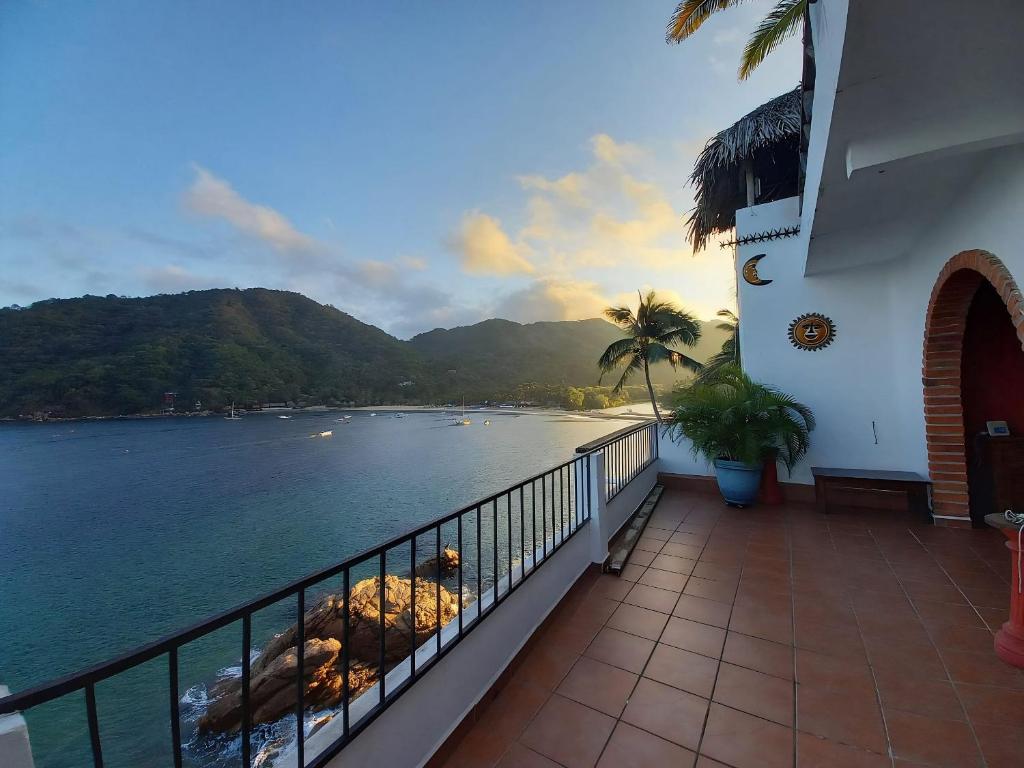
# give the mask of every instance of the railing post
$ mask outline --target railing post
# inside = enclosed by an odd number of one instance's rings
[[[3,759],[3,768],[35,768],[31,750],[27,726],[23,716],[19,712],[0,716],[0,755]],[[0,685],[0,699],[10,694],[7,686]]]
[[[588,481],[589,485],[590,517],[591,560],[595,563],[604,563],[608,555],[608,539],[606,507],[606,472],[604,451],[597,451],[590,455],[590,468]]]

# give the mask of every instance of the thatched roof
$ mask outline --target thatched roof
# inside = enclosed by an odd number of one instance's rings
[[[799,161],[798,154],[801,125],[800,87],[763,104],[708,141],[697,160],[690,180],[696,190],[696,205],[688,220],[688,236],[696,249],[704,249],[711,234],[727,231],[734,227],[736,209],[746,207],[744,160],[752,160],[755,176],[760,177],[762,190],[758,202],[795,195]]]

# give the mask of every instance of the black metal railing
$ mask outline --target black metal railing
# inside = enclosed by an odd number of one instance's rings
[[[641,473],[655,462],[659,457],[657,421],[651,420],[638,425],[631,425],[592,442],[582,445],[575,450],[579,454],[588,455],[599,452],[604,455],[605,477],[605,501],[611,500]]]
[[[569,461],[258,598],[96,666],[0,699],[0,715],[28,710],[82,691],[84,695],[89,744],[95,768],[103,766],[102,719],[96,703],[97,687],[148,662],[165,658],[169,690],[167,735],[175,768],[183,766],[183,749],[179,653],[188,643],[240,622],[240,751],[243,767],[252,766],[253,704],[251,700],[253,617],[256,612],[294,599],[296,674],[295,708],[297,765],[322,766],[485,619],[591,518],[592,500],[589,482],[591,457],[586,452]],[[306,674],[304,652],[307,597],[322,591],[341,577],[341,636],[340,667],[342,691],[339,703],[330,705],[341,712],[341,732],[331,744],[305,762]],[[376,578],[380,622],[375,682],[352,696],[349,675],[357,661],[351,657],[349,640],[354,575]],[[388,574],[410,579],[411,649],[405,659],[389,660],[384,608],[388,599],[386,584]],[[426,594],[416,586],[433,582],[434,628],[418,627],[416,604]],[[456,616],[442,622],[442,589],[452,590],[459,601]],[[453,541],[459,558],[454,573],[443,573],[443,554]]]

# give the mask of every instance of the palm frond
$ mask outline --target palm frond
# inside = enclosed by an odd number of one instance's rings
[[[634,324],[636,320],[632,311],[629,307],[610,307],[605,309],[604,313],[607,318],[624,329]]]
[[[603,375],[617,368],[629,359],[640,356],[636,340],[630,337],[613,341],[606,349],[598,361],[598,365]]]
[[[690,441],[694,455],[702,455],[709,460],[724,458],[755,464],[774,453],[790,471],[806,454],[810,444],[809,433],[816,427],[813,415],[807,407],[786,394],[752,380],[735,365],[723,365],[711,380],[697,382],[677,391],[673,418],[670,430],[675,439],[685,435]]]
[[[761,22],[749,39],[743,51],[738,78],[745,81],[772,51],[801,28],[808,0],[780,0]]]
[[[739,4],[745,0],[681,0],[670,18],[666,31],[666,43],[678,43],[690,36],[698,29],[716,12]]]
[[[617,395],[625,386],[628,380],[633,373],[640,371],[643,367],[643,363],[641,357],[634,357],[625,368],[619,380],[611,391]]]
[[[654,342],[647,345],[647,359],[649,363],[665,362],[669,362],[673,368],[680,366],[694,372],[700,372],[703,367],[701,363],[680,352],[671,349],[660,343]]]

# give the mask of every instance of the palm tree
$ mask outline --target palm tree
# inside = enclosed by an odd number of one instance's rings
[[[668,346],[677,343],[693,348],[701,336],[701,326],[693,316],[670,303],[658,299],[654,291],[649,291],[646,297],[639,293],[640,301],[636,314],[628,307],[610,307],[603,313],[629,335],[609,345],[597,363],[602,372],[600,378],[623,365],[626,366],[612,392],[620,392],[632,374],[642,369],[656,418],[660,422],[661,418],[651,381],[649,368],[651,364],[666,361],[674,368],[679,365],[698,373],[702,364]]]
[[[800,28],[809,0],[777,0],[776,4],[751,35],[743,51],[738,77],[744,81],[765,59],[771,52]],[[682,0],[677,6],[667,26],[666,41],[672,43],[679,43],[697,31],[714,13],[740,4],[745,0]]]
[[[724,341],[720,351],[707,359],[696,380],[700,383],[708,383],[712,380],[728,365],[740,366],[739,320],[736,314],[727,309],[722,309],[717,312],[717,316],[723,320],[716,325],[718,330],[725,331],[728,335]]]

